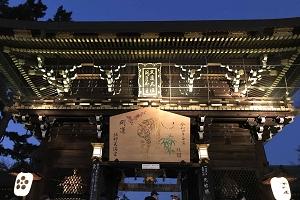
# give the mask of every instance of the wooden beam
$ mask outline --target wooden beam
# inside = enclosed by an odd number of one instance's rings
[[[225,118],[223,117],[238,118],[243,118],[247,119],[248,118],[262,116],[271,117],[291,115],[294,113],[290,110],[282,111],[267,111],[263,110],[259,111],[232,110],[204,110],[206,109],[200,110],[173,110],[166,110],[174,113],[186,116],[192,117],[196,117],[200,115],[210,117]],[[80,109],[76,108],[72,109],[37,109],[15,108],[21,111],[27,112],[30,114],[37,114],[49,116],[62,117],[66,117],[71,116],[76,117],[89,117],[94,115],[99,114],[110,116],[127,112],[132,111],[132,109],[102,109],[97,108],[93,109]]]
[[[44,54],[51,55],[49,54],[58,55],[71,55],[75,56],[82,55],[89,55],[91,56],[98,55],[106,57],[109,55],[122,55],[126,54],[131,55],[131,54],[140,55],[160,55],[167,54],[165,55],[174,54],[181,54],[179,55],[186,54],[205,54],[203,55],[210,54],[253,54],[274,53],[289,52],[293,52],[297,51],[297,47],[270,48],[247,48],[243,49],[237,48],[221,49],[217,48],[203,49],[175,49],[174,52],[170,49],[161,50],[149,49],[144,50],[140,49],[124,49],[120,50],[114,49],[87,49],[83,50],[79,49],[66,49],[62,50],[58,49],[40,49],[24,48],[4,47],[6,51],[9,51],[13,53],[39,54]]]
[[[132,184],[134,183],[128,184],[124,183],[120,183],[119,186],[119,191],[145,191],[152,192],[150,191],[155,190],[158,192],[181,192],[180,187],[179,185],[175,184],[155,184],[151,185],[141,184]]]

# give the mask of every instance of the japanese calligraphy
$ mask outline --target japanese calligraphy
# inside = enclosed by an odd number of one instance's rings
[[[185,145],[186,142],[185,141],[186,128],[186,124],[184,123],[180,123],[181,137],[182,145]]]
[[[125,134],[126,126],[126,120],[121,120],[120,123],[120,132],[121,134]]]
[[[117,157],[118,153],[118,133],[116,132],[114,132],[113,137],[113,153],[114,157]]]
[[[161,64],[159,63],[154,64],[152,63],[142,64],[144,63],[139,63],[138,68],[139,66],[139,77],[138,81],[139,87],[139,96],[142,97],[149,97],[149,96],[153,97],[157,97],[161,95]]]
[[[179,146],[176,150],[176,154],[177,158],[181,158],[181,150]]]
[[[205,194],[209,194],[210,193],[209,189],[209,185],[208,172],[208,167],[209,166],[205,165],[201,167],[201,173],[203,180],[203,186]]]

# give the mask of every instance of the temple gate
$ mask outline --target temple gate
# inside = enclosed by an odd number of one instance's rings
[[[292,122],[296,113],[293,107],[291,98],[300,82],[299,56],[300,52],[300,20],[296,18],[276,20],[170,22],[118,22],[114,23],[98,22],[93,23],[85,22],[64,23],[36,22],[14,21],[0,19],[0,105],[2,116],[0,127],[0,137],[11,118],[22,124],[42,142],[39,149],[32,154],[32,171],[39,175],[40,180],[35,180],[28,198],[34,200],[45,195],[57,200],[94,200],[115,199],[119,190],[138,191],[158,191],[181,192],[183,200],[210,199],[272,199],[270,187],[263,180],[268,170],[263,144],[279,134],[283,127]],[[140,177],[144,180],[143,184],[132,184],[124,182],[125,177]],[[155,184],[157,178],[176,178],[176,184]]]

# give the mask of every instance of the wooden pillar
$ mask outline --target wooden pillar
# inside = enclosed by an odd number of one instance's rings
[[[189,182],[187,174],[184,174],[182,179],[181,180],[181,184],[180,182],[181,186],[182,200],[189,200],[189,194],[188,187],[189,189],[188,180]]]
[[[118,185],[120,180],[119,177],[120,174],[115,170],[109,166],[106,165],[102,163],[98,160],[94,161],[93,162],[92,175],[91,179],[90,190],[90,196],[89,200],[114,200],[117,195],[118,189]]]
[[[117,194],[118,185],[119,181],[118,177],[119,177],[118,171],[115,170],[107,164],[102,162],[102,150],[104,146],[104,143],[92,143],[93,147],[92,166],[91,180],[90,189],[90,196],[89,200],[110,200],[115,198]]]
[[[91,184],[90,182],[90,195],[89,200],[98,200],[100,197],[100,193],[99,188],[100,184],[98,182],[101,171],[100,173],[100,163],[99,159],[94,159],[92,165]]]
[[[201,200],[213,200],[214,198],[214,192],[212,176],[209,161],[210,160],[209,158],[208,149],[209,145],[208,143],[206,144],[197,144],[197,148],[198,152],[200,167],[200,171],[198,181],[199,179],[200,190],[199,195]]]
[[[255,145],[256,155],[256,165],[259,173],[259,177],[263,176],[265,173],[265,169],[266,171],[268,167],[268,163],[265,152],[264,147],[263,141],[256,141]]]
[[[99,198],[102,200],[108,200],[106,199],[112,200],[110,199],[114,200],[117,195],[119,182],[121,181],[121,176],[122,176],[120,171],[113,168],[114,167],[108,166],[104,166],[101,174],[101,178],[103,186],[101,190],[101,196],[105,197],[103,198]]]
[[[202,162],[200,168],[199,179],[200,191],[199,195],[201,200],[213,200],[214,198],[214,193],[212,176],[212,172],[211,170],[208,162]]]
[[[103,166],[101,166],[102,158],[102,151],[104,144],[102,143],[92,143],[93,148],[92,163],[91,184],[90,182],[90,195],[89,199],[92,200],[100,200],[100,192],[103,187],[104,187],[103,180],[103,174],[102,176],[103,170]]]
[[[53,153],[48,149],[48,145],[47,141],[42,141],[40,145],[36,151],[31,155],[33,166],[35,166],[34,170],[38,170],[35,172],[38,172],[41,176],[41,180],[35,181],[34,181],[36,193],[35,195],[36,199],[39,199],[44,196],[48,196],[50,195],[49,191],[50,193],[49,187],[50,189],[49,182],[49,170],[53,164],[53,159],[57,158],[53,155]],[[35,200],[34,197],[33,200]]]
[[[189,170],[188,183],[188,195],[189,199],[199,199],[200,189],[201,188],[200,185],[201,181],[200,183],[198,176],[200,171],[199,172],[199,168],[192,168]]]

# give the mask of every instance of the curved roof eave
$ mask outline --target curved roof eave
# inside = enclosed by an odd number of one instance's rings
[[[185,21],[126,21],[122,22],[118,21],[92,22],[44,22],[28,21],[5,19],[0,19],[0,28],[15,29],[27,29],[64,32],[78,32],[82,33],[87,32],[87,33],[96,32],[187,32],[220,31],[257,31],[269,28],[289,28],[300,27],[300,17],[296,17],[294,18],[272,19],[250,20],[217,20]]]

